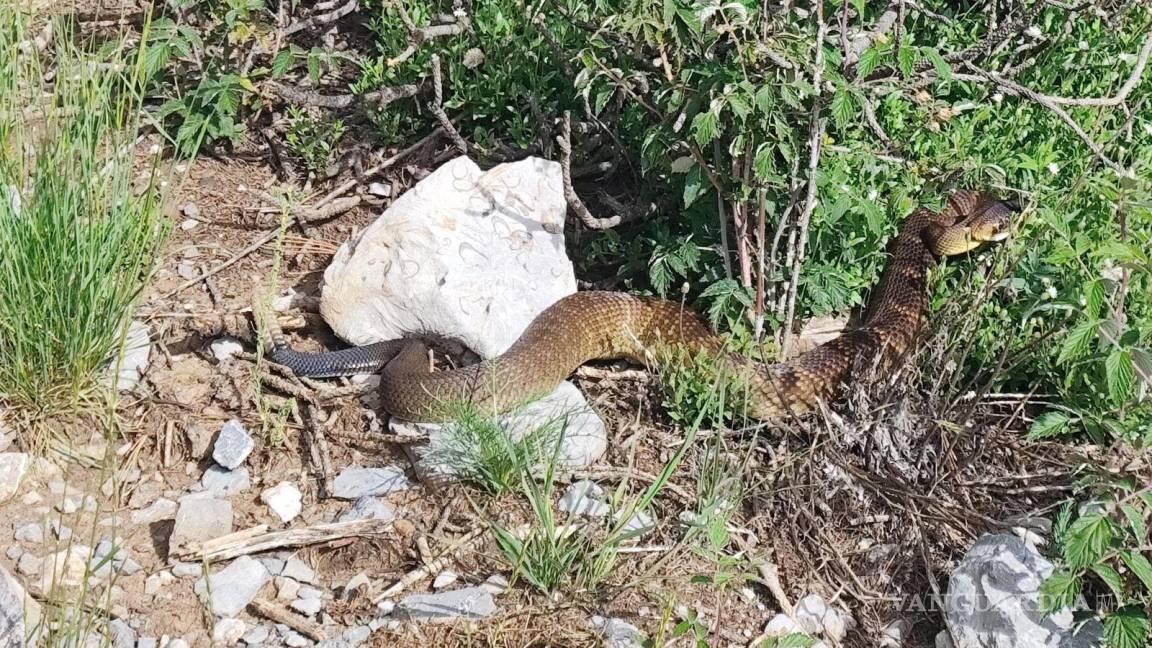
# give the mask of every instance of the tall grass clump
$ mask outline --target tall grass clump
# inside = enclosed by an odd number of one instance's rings
[[[161,214],[160,180],[155,164],[137,180],[137,137],[140,132],[142,59],[129,57],[127,47],[112,41],[97,49],[85,46],[65,23],[55,23],[47,39],[43,21],[8,3],[0,6],[0,159],[0,400],[42,412],[74,407],[97,395],[126,331],[134,304],[149,276],[155,254],[166,233]]]

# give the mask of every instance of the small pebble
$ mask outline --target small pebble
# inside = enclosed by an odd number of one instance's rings
[[[238,468],[247,458],[254,448],[254,441],[251,436],[240,421],[233,418],[223,425],[213,448],[213,459],[222,466],[230,470]]]
[[[302,511],[302,495],[299,489],[290,482],[282,482],[262,492],[260,498],[282,522],[287,523],[296,518]]]
[[[38,544],[42,543],[44,538],[43,529],[39,523],[32,522],[18,524],[15,530],[15,539],[18,541],[33,544]]]
[[[304,615],[310,617],[315,616],[323,608],[323,601],[319,598],[300,598],[292,602],[291,608]]]
[[[438,574],[435,578],[432,585],[433,589],[439,590],[449,586],[457,581],[458,576],[454,571],[446,570]]]

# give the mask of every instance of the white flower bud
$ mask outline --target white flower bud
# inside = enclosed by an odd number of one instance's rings
[[[1059,173],[1060,167],[1055,163],[1048,163],[1047,169],[1051,174],[1056,175]]]
[[[1025,30],[1025,34],[1029,37],[1039,39],[1042,35],[1040,28],[1036,25],[1032,25]]]

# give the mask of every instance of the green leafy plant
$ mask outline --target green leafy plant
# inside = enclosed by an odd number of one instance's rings
[[[735,374],[714,354],[703,350],[694,354],[678,349],[670,352],[667,357],[660,361],[660,379],[664,389],[664,405],[671,419],[682,425],[689,425],[698,420],[707,427],[725,427],[744,420],[747,410],[747,382],[740,376]]]
[[[1050,613],[1076,604],[1089,582],[1097,591],[1107,592],[1113,603],[1101,611],[1106,639],[1110,648],[1141,648],[1147,645],[1150,635],[1149,609],[1152,604],[1152,551],[1148,546],[1148,522],[1152,517],[1152,490],[1131,477],[1104,477],[1094,485],[1100,496],[1075,507],[1070,502],[1063,508],[1054,525],[1054,538],[1060,551],[1060,567],[1041,585],[1041,604],[1045,612]]]
[[[341,119],[327,119],[311,115],[295,107],[290,107],[288,114],[290,124],[285,137],[289,150],[302,161],[306,168],[312,172],[322,171],[333,162],[336,147],[346,131],[344,123]]]

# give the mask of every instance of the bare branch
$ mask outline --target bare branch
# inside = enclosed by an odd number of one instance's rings
[[[263,85],[281,98],[294,103],[332,109],[345,109],[357,102],[362,102],[380,108],[400,99],[415,97],[428,89],[425,84],[409,84],[386,88],[363,94],[324,95],[314,90],[287,85],[272,81],[266,81]]]
[[[586,226],[592,229],[609,229],[618,225],[623,221],[622,215],[618,214],[609,217],[601,218],[593,216],[577,194],[572,184],[571,173],[571,124],[570,113],[566,111],[563,116],[561,123],[561,135],[556,140],[561,152],[561,163],[564,195],[569,206]]]
[[[281,37],[286,37],[301,31],[314,28],[323,25],[327,25],[355,11],[358,7],[358,0],[351,0],[343,5],[336,8],[329,12],[314,15],[306,19],[288,26],[280,32]]]
[[[431,62],[433,77],[434,101],[430,109],[432,113],[462,155],[467,156],[469,151],[468,145],[448,117],[443,107],[442,100],[442,75],[439,55],[432,55]]]
[[[437,38],[458,35],[471,30],[471,24],[467,15],[462,13],[454,16],[456,22],[432,25],[422,28],[416,27],[404,6],[402,0],[394,0],[389,3],[397,9],[401,19],[409,34],[409,44],[407,48],[395,57],[388,60],[386,65],[393,67],[407,60],[417,52],[424,42]]]
[[[782,327],[781,357],[787,357],[793,342],[792,328],[795,314],[795,301],[807,244],[809,224],[816,204],[816,182],[826,121],[821,115],[823,104],[820,89],[824,64],[823,43],[827,30],[822,3],[817,3],[818,32],[816,42],[816,53],[813,76],[813,85],[818,91],[813,99],[809,140],[809,152],[807,190],[804,206],[797,223],[797,250],[792,262],[791,275],[787,291],[785,316]]]
[[[1069,98],[1047,95],[1041,95],[1053,104],[1072,106],[1095,106],[1100,107],[1115,106],[1123,103],[1135,87],[1140,83],[1142,75],[1152,52],[1152,33],[1145,40],[1134,67],[1129,77],[1114,96],[1101,98]]]
[[[981,68],[969,62],[965,64],[967,68],[979,76],[996,83],[999,87],[1007,93],[1026,98],[1043,106],[1053,113],[1068,125],[1079,138],[1091,149],[1095,156],[1119,174],[1124,175],[1126,170],[1107,156],[1100,145],[1085,132],[1079,123],[1049,97],[1038,93],[998,74]]]
[[[872,30],[857,35],[850,40],[845,49],[845,66],[850,66],[855,64],[863,53],[871,46],[878,36],[888,34],[896,25],[899,14],[897,7],[890,7],[876,21]]]

